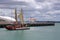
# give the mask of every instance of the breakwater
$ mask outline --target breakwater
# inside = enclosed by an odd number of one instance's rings
[[[52,26],[56,24],[54,23],[28,23],[23,25],[28,25],[26,26],[30,27],[33,26],[31,27],[36,26]],[[8,25],[16,25],[14,24],[0,24],[0,28],[3,28],[7,26]]]

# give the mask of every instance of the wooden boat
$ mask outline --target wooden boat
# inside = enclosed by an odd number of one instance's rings
[[[24,30],[31,29],[25,25],[24,26],[24,22],[22,10],[21,8],[21,12],[18,16],[20,19],[21,24],[18,24],[17,17],[16,8],[15,10],[15,16],[16,22],[14,24],[16,25],[9,25],[5,27],[7,30]]]
[[[31,28],[28,27],[24,27],[18,26],[18,27],[10,25],[6,26],[8,27],[4,27],[8,30],[27,30]]]

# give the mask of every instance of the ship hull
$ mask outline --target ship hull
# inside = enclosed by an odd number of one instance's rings
[[[4,27],[8,30],[27,30],[31,28],[28,27],[21,27],[9,26]]]

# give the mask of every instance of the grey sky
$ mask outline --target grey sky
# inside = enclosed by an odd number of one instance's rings
[[[13,14],[11,13],[14,13],[13,10],[13,9],[10,8],[17,8],[18,13],[18,15],[21,7],[23,10],[24,15],[24,19],[27,20],[31,17],[36,18],[36,20],[43,21],[48,21],[46,20],[51,21],[60,21],[59,17],[60,19],[60,0],[0,0],[0,10],[1,10],[3,11],[0,11],[0,15],[4,15],[2,16],[6,15],[4,16],[9,16],[12,14],[12,15],[12,18],[14,14]],[[4,11],[5,8],[6,10]],[[8,9],[9,10],[7,10],[7,9]],[[11,10],[12,10],[12,11],[11,11]]]

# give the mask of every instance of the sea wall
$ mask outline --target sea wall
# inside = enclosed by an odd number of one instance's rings
[[[39,23],[35,24],[37,23],[32,24],[34,23],[30,24],[32,23],[28,23],[23,25],[27,25],[27,27],[39,26],[52,26],[56,24],[54,23]],[[0,28],[3,28],[7,26],[8,25],[16,25],[14,24],[0,24]],[[20,24],[19,23],[19,25],[20,25]]]

